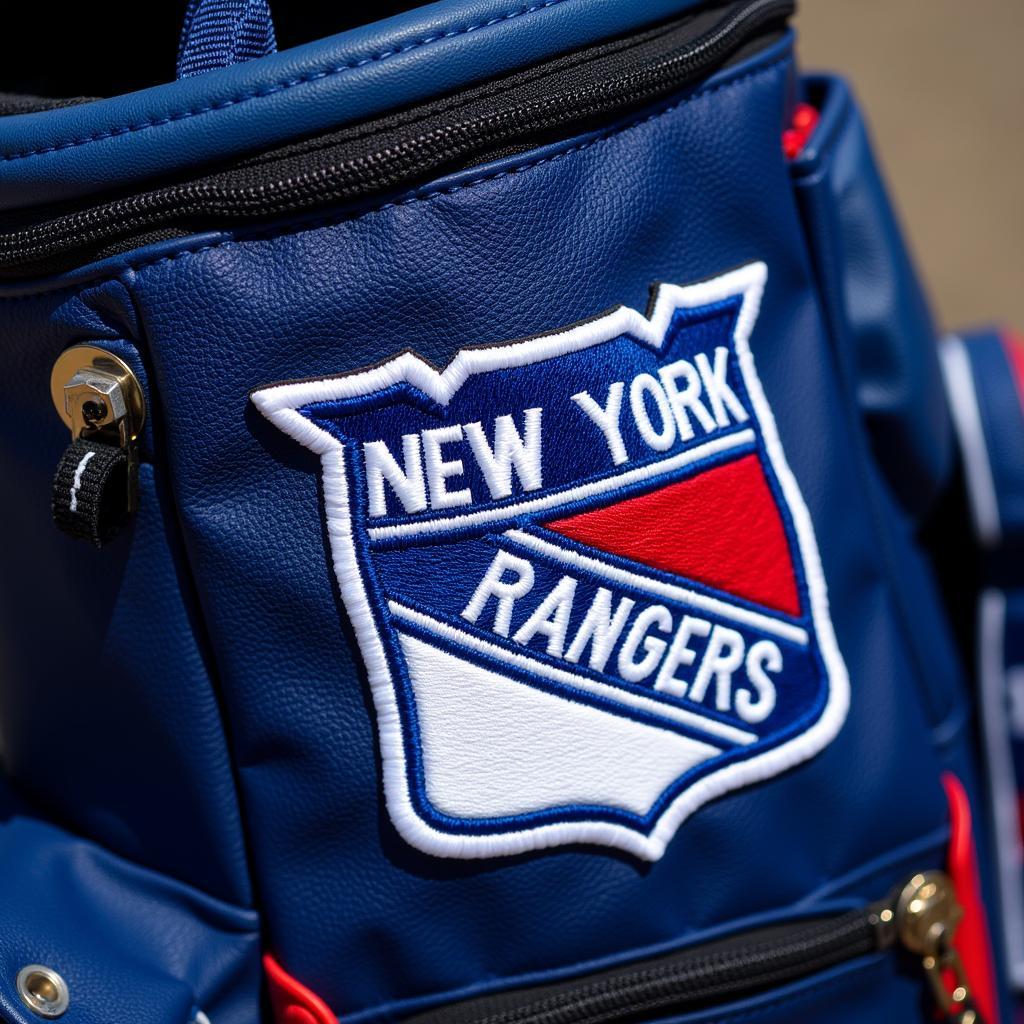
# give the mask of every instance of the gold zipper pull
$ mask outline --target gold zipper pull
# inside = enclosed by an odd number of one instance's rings
[[[963,909],[957,900],[951,879],[941,871],[930,871],[914,875],[899,893],[893,913],[898,936],[904,948],[922,957],[923,967],[939,1006],[953,1024],[982,1024],[980,1016],[971,1003],[969,985],[961,959],[952,944],[954,934],[963,917]],[[951,992],[947,986],[943,974],[948,971],[953,975],[954,984]]]

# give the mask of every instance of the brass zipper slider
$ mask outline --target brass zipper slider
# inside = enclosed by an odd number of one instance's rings
[[[53,490],[53,515],[58,527],[73,536],[91,541],[99,547],[115,536],[137,505],[138,483],[138,441],[146,415],[146,404],[141,384],[131,368],[115,354],[96,346],[83,344],[70,347],[58,357],[51,374],[51,396],[58,414],[71,431],[72,441],[59,462]]]
[[[938,1005],[952,1024],[982,1024],[981,1017],[972,1004],[968,980],[961,959],[951,942],[963,916],[963,909],[957,900],[951,878],[940,870],[915,874],[903,887],[892,905],[877,912],[877,926],[884,930],[883,935],[896,937],[908,951],[921,957],[921,962]],[[944,972],[949,972],[954,979],[953,990],[949,990],[944,979]]]

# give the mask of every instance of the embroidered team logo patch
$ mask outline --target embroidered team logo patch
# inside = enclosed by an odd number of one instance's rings
[[[772,776],[815,754],[835,736],[846,714],[849,685],[834,637],[811,520],[786,459],[748,347],[766,277],[764,264],[753,264],[694,286],[659,285],[645,314],[623,307],[555,333],[491,347],[464,349],[441,371],[408,351],[377,367],[329,379],[278,385],[253,393],[254,404],[281,429],[320,455],[331,551],[340,590],[365,661],[377,716],[387,804],[393,823],[410,844],[439,857],[488,857],[569,843],[604,844],[657,860],[683,820],[710,798]]]

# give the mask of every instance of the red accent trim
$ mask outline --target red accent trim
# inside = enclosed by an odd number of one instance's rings
[[[1003,331],[1001,338],[1011,370],[1016,382],[1018,395],[1024,413],[1024,337],[1011,331]]]
[[[788,540],[779,510],[757,455],[750,454],[643,495],[545,524],[548,529],[593,548],[687,578],[797,617],[801,610]]]
[[[820,119],[820,115],[817,109],[806,103],[799,103],[795,109],[791,118],[790,127],[783,132],[782,139],[783,152],[787,159],[792,160],[798,157],[809,141]]]
[[[338,1024],[338,1018],[321,998],[286,972],[271,955],[267,954],[262,958],[271,1003],[276,1024]]]
[[[972,831],[972,815],[968,796],[958,777],[950,772],[943,772],[942,781],[949,805],[951,832],[947,867],[959,902],[964,909],[964,917],[957,931],[954,945],[962,960],[977,1008],[987,1024],[999,1024],[999,1008],[993,956],[984,904],[982,899],[976,854]]]

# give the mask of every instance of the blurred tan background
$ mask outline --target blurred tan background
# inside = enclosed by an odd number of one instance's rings
[[[802,0],[797,20],[800,58],[806,70],[837,70],[850,79],[873,131],[877,154],[933,303],[939,327],[948,328],[1003,321],[1024,330],[1024,0]]]

